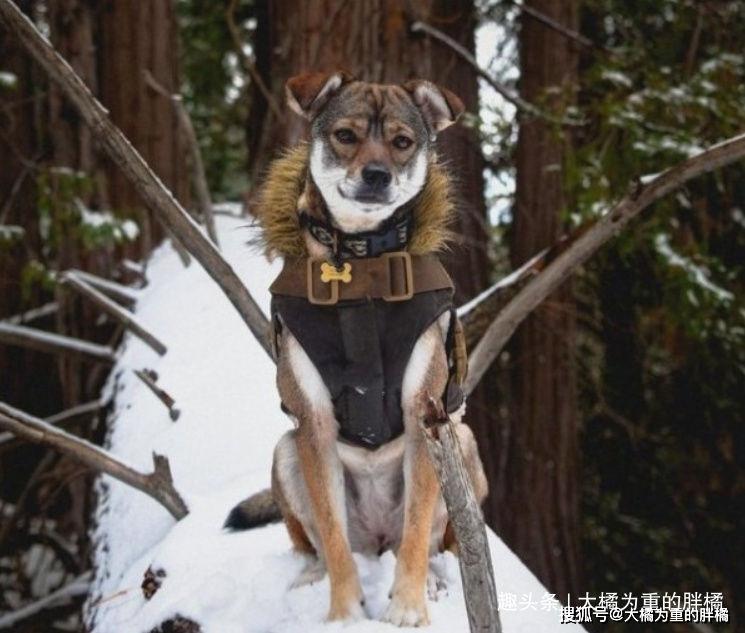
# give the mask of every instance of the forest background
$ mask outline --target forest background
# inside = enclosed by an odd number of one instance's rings
[[[303,137],[302,123],[284,105],[284,81],[304,69],[347,68],[361,78],[392,83],[423,76],[454,90],[468,106],[463,123],[442,136],[440,154],[459,183],[460,242],[446,258],[463,303],[627,194],[630,185],[742,130],[745,122],[745,6],[742,2],[678,0],[387,1],[383,0],[240,1],[23,0],[18,2],[102,101],[115,121],[186,208],[199,215],[199,197],[192,180],[193,155],[179,110],[182,103],[193,124],[213,200],[243,201],[250,217],[252,195],[270,159]],[[745,294],[745,165],[739,163],[690,182],[646,211],[641,219],[600,252],[526,321],[470,399],[468,421],[477,435],[492,490],[484,508],[487,521],[553,593],[722,591],[734,631],[745,615],[736,590],[745,583]],[[166,234],[113,163],[107,161],[76,112],[12,37],[0,30],[0,317],[99,343],[115,343],[121,331],[88,303],[60,287],[57,273],[76,268],[128,283],[134,275],[124,261],[144,259]],[[92,505],[91,474],[65,457],[14,440],[0,442],[0,612],[53,590],[25,560],[30,548],[47,547],[61,586],[90,566],[89,523]],[[98,400],[107,367],[0,343],[0,400],[42,417]],[[73,431],[98,443],[105,439],[105,408],[92,407],[70,421]],[[450,45],[413,25],[427,24],[477,56],[479,71]],[[80,608],[74,604],[40,615],[48,623]],[[618,631],[608,622],[590,630]]]

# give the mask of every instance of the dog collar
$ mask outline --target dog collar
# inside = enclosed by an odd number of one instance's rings
[[[327,221],[313,216],[302,210],[299,215],[301,228],[306,228],[316,241],[331,249],[336,259],[365,258],[377,257],[388,252],[404,250],[410,239],[412,230],[413,220],[411,212],[407,210],[402,216],[398,214],[384,224],[379,230],[349,234],[345,233],[334,227]]]

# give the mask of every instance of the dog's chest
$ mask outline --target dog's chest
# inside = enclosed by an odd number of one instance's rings
[[[404,508],[404,438],[400,437],[377,450],[372,451],[339,442],[339,452],[344,468],[350,543],[354,551],[376,554],[397,545],[400,540],[403,526]]]

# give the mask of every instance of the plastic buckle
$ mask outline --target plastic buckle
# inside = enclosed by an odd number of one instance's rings
[[[397,251],[382,254],[380,258],[385,261],[388,274],[388,292],[382,295],[383,300],[390,302],[404,301],[412,298],[414,294],[414,286],[412,262],[410,254],[405,251]],[[403,265],[403,279],[405,288],[404,292],[398,294],[394,293],[392,280],[394,275],[394,267],[399,260]]]

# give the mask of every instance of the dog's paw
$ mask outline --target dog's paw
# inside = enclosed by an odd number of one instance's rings
[[[406,626],[412,627],[425,626],[429,624],[429,619],[424,597],[418,600],[406,599],[400,594],[394,593],[383,619],[387,622],[399,627]]]
[[[329,612],[327,618],[328,621],[357,621],[365,618],[364,603],[363,595],[360,586],[355,587],[350,587],[335,591],[332,587],[331,603]]]
[[[445,580],[439,574],[430,568],[427,577],[427,595],[430,600],[435,602],[439,600],[440,597],[448,595],[447,584]]]
[[[291,589],[296,589],[304,586],[313,584],[322,580],[326,574],[326,567],[322,560],[316,557],[311,557],[306,563],[301,571],[289,587]]]

